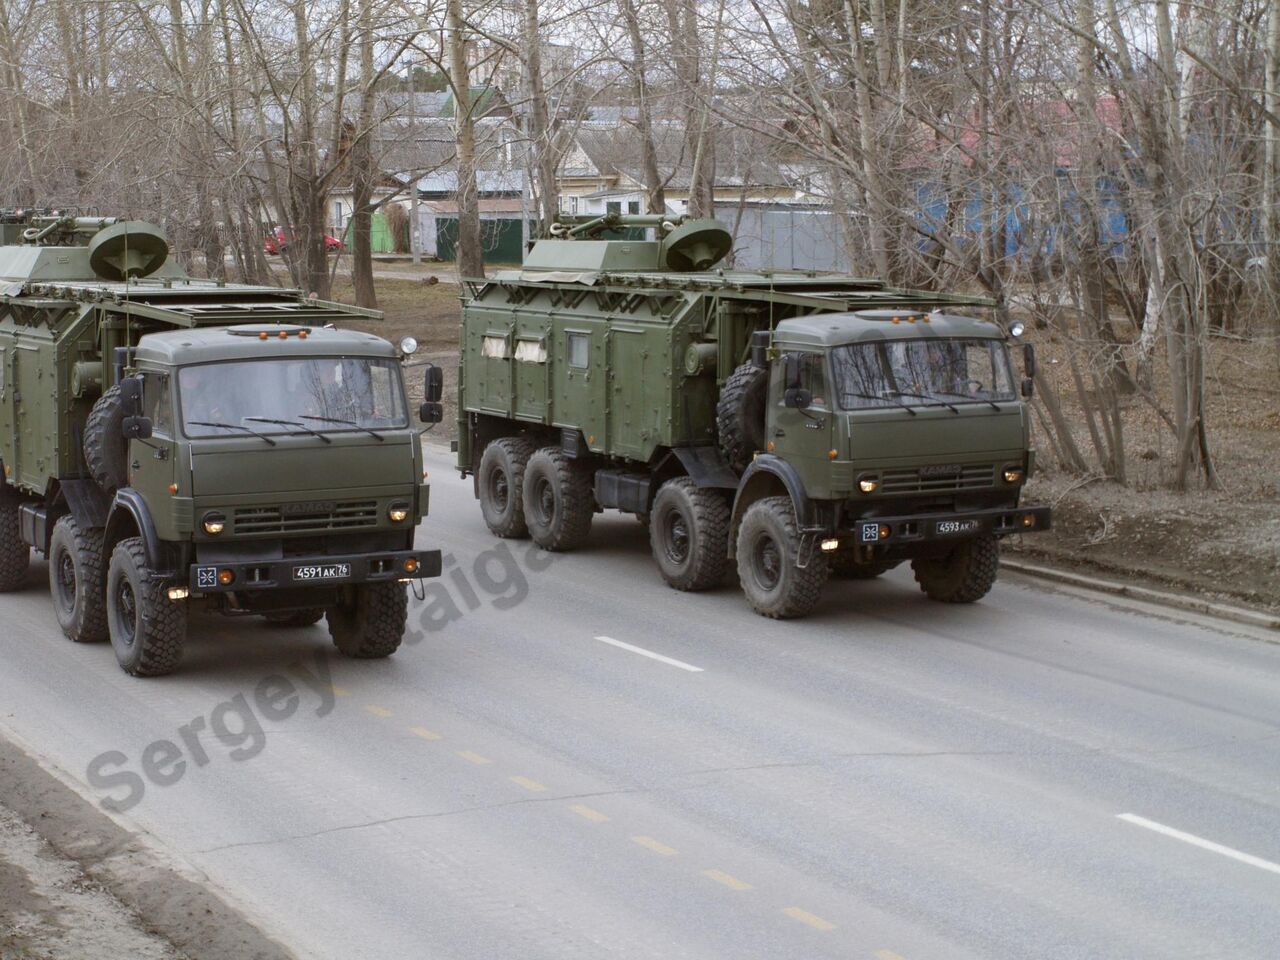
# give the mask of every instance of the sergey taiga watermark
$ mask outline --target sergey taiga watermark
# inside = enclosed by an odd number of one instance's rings
[[[93,758],[87,766],[87,781],[92,788],[109,795],[100,801],[102,808],[117,813],[132,809],[144,799],[148,786],[169,787],[181,781],[191,766],[202,768],[220,759],[239,762],[252,759],[264,751],[267,737],[262,720],[278,723],[287,721],[301,711],[313,711],[316,717],[324,717],[334,709],[335,699],[328,650],[317,650],[310,661],[298,661],[283,672],[262,677],[249,691],[239,693],[214,705],[207,715],[199,714],[176,729],[174,736],[157,739],[145,746],[135,758],[119,750],[106,751]],[[200,736],[205,730],[213,734],[212,740]]]

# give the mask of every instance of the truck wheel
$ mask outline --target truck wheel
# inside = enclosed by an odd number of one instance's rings
[[[855,556],[852,550],[840,550],[830,557],[831,576],[839,579],[854,580],[865,580],[874,579],[898,566],[902,561],[887,561],[881,560],[868,563],[860,563],[855,560]]]
[[[135,537],[122,540],[113,551],[107,577],[107,616],[110,638],[120,666],[132,676],[157,676],[171,673],[181,661],[187,626],[187,611],[184,603],[169,601],[163,586],[155,579],[147,565],[142,538]]]
[[[334,644],[342,654],[348,657],[364,659],[386,658],[396,652],[400,645],[407,626],[408,596],[405,584],[394,582],[366,584],[355,587],[351,601],[327,609],[326,614],[329,630]]]
[[[105,574],[101,531],[83,531],[71,515],[65,515],[58,520],[51,535],[48,560],[50,587],[56,616],[64,634],[75,642],[97,642],[106,640],[108,635],[105,602]]]
[[[765,411],[768,387],[768,370],[747,363],[738,367],[725,382],[717,404],[716,417],[719,444],[728,464],[738,473],[745,470],[756,452],[765,449]]]
[[[718,491],[699,487],[690,477],[679,477],[663,484],[654,500],[649,527],[651,549],[661,575],[669,586],[681,591],[697,591],[717,586],[723,582],[728,563],[727,548],[730,511],[725,499]]]
[[[529,439],[517,437],[507,437],[489,443],[484,450],[478,470],[478,482],[482,514],[489,529],[498,537],[521,539],[527,537],[529,532],[525,517],[523,501],[523,486],[526,468],[535,448]]]
[[[24,585],[30,561],[30,548],[21,540],[18,514],[19,500],[4,489],[3,480],[0,480],[0,592],[10,592]]]
[[[281,611],[264,614],[264,619],[270,624],[277,626],[289,628],[302,628],[314,625],[325,617],[325,610],[321,608],[308,609],[291,611]]]
[[[103,490],[110,492],[127,485],[128,478],[127,461],[127,449],[121,433],[125,412],[118,385],[109,389],[96,401],[86,422],[83,447],[86,463],[93,478]]]
[[[918,559],[911,561],[915,578],[929,598],[937,601],[953,603],[972,603],[986,595],[997,580],[999,561],[999,543],[994,536],[984,536],[960,543],[945,559]]]
[[[758,614],[775,619],[797,618],[807,615],[817,603],[829,573],[827,558],[815,549],[807,565],[802,570],[796,563],[800,540],[792,502],[786,495],[759,499],[748,508],[740,524],[736,550],[738,570],[742,587],[751,606]]]
[[[594,513],[594,505],[590,473],[556,447],[546,447],[536,451],[530,459],[524,475],[523,496],[524,513],[530,534],[538,545],[549,551],[569,551],[581,545],[589,533]]]

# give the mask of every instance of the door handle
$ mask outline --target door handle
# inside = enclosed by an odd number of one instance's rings
[[[786,435],[784,429],[780,428],[776,428],[774,432],[774,437],[783,437]]]

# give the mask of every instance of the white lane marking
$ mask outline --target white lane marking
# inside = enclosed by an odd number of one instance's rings
[[[1266,860],[1173,828],[1131,813],[1117,814],[1119,819],[1190,844],[1225,856],[1267,871],[1280,874],[1280,864]]]
[[[655,660],[690,672],[703,672],[703,668],[698,667],[676,659],[630,644],[605,636],[596,636],[595,639],[608,644]]]

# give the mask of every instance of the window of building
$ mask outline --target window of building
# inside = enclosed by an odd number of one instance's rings
[[[640,201],[628,201],[628,214],[637,215],[640,213]]]

